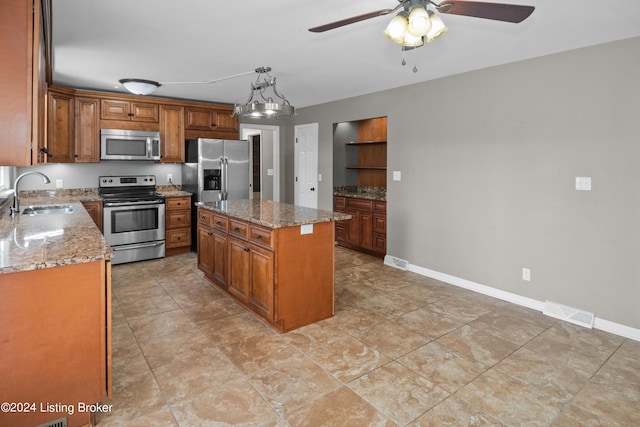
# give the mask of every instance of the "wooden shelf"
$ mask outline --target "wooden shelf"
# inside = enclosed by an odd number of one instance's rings
[[[388,142],[386,141],[357,141],[359,142],[353,141],[349,141],[351,142],[346,142],[345,145],[368,145],[385,144]]]
[[[347,166],[346,169],[351,169],[370,170],[386,170],[387,168],[383,166],[378,167],[372,166]]]

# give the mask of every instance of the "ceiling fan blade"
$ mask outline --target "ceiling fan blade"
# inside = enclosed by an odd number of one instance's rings
[[[354,23],[362,21],[391,13],[395,9],[383,9],[375,11],[355,16],[319,26],[314,27],[309,29],[310,32],[314,32],[318,33],[344,26]]]
[[[437,8],[439,12],[444,13],[482,18],[515,23],[519,23],[531,15],[535,8],[531,6],[509,4],[482,2],[450,0],[440,3]]]

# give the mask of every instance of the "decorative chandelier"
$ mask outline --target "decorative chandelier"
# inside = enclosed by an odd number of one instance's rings
[[[244,104],[235,104],[232,116],[238,116],[246,118],[269,118],[290,117],[295,114],[295,109],[285,97],[276,90],[276,78],[270,75],[271,67],[259,67],[254,70],[258,75],[257,79],[251,86],[251,92]]]
[[[393,17],[383,32],[384,36],[393,42],[401,45],[403,49],[420,47],[424,44],[424,40],[431,42],[448,31],[442,20],[432,11],[427,9],[427,5],[431,4],[438,8],[439,5],[429,0],[409,0],[402,2],[403,10]]]

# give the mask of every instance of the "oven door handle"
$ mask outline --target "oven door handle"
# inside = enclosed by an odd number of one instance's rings
[[[164,245],[165,243],[164,241],[160,241],[158,242],[154,242],[146,243],[131,245],[126,245],[126,247],[112,247],[112,250],[115,252],[127,250],[138,249],[152,247],[158,247]]]
[[[134,202],[136,201],[124,202],[104,202],[104,206],[107,207],[131,206],[134,205],[138,206],[141,205],[153,205],[164,204],[164,200],[158,200],[156,201],[140,201]]]

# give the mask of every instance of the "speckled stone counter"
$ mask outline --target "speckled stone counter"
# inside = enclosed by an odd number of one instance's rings
[[[361,186],[343,186],[339,187],[334,187],[334,196],[338,196],[360,198],[369,200],[386,201],[386,188],[379,187]]]
[[[21,210],[31,205],[70,204],[74,208],[74,213],[29,216],[20,214],[13,216],[0,218],[0,274],[40,269],[110,259],[113,254],[111,249],[97,227],[80,202],[78,197],[68,195],[69,199],[54,197],[22,198],[20,202]],[[90,201],[83,197],[83,201]]]
[[[252,223],[258,224],[270,228],[278,228],[298,226],[300,225],[343,220],[350,219],[351,215],[342,213],[302,207],[286,203],[282,203],[264,200],[230,200],[219,202],[209,202],[197,205],[203,208],[217,212]]]
[[[192,196],[192,193],[181,190],[178,186],[164,185],[157,185],[156,188],[157,193],[161,194],[166,197],[183,197]]]

